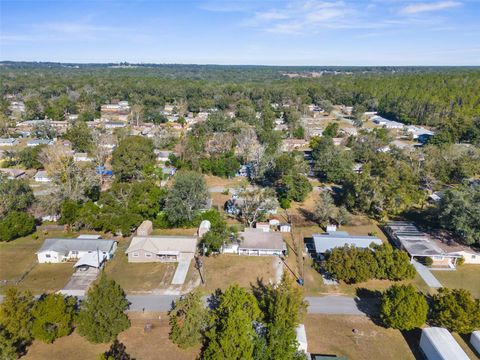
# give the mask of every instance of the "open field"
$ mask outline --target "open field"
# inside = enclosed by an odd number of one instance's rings
[[[437,278],[444,287],[453,288],[462,288],[470,291],[476,298],[480,298],[480,265],[464,265],[457,267],[457,271],[433,271],[434,276]]]
[[[176,268],[176,263],[128,263],[128,258],[124,252],[126,247],[124,243],[122,246],[119,246],[113,259],[108,262],[105,268],[107,274],[121,285],[125,292],[129,293],[144,292],[152,291],[165,288],[169,286]]]
[[[280,261],[277,257],[269,256],[265,256],[255,257],[224,254],[222,255],[202,258],[204,265],[204,272],[206,280],[206,284],[201,287],[207,292],[211,292],[218,288],[225,289],[230,285],[236,283],[241,286],[249,288],[251,284],[256,284],[257,279],[262,279],[267,284],[270,280],[275,282],[276,276],[276,271],[274,266]],[[199,277],[198,272],[192,265],[187,276],[186,283],[192,282]]]
[[[345,356],[352,360],[364,360],[383,359],[402,360],[415,359],[415,356],[400,331],[392,329],[386,329],[375,324],[366,317],[358,316],[332,315],[308,315],[304,321],[307,334],[309,352],[313,354],[319,354]],[[355,333],[351,330],[356,329]]]
[[[133,325],[129,329],[119,335],[119,340],[125,344],[128,352],[132,357],[138,360],[168,359],[183,360],[192,360],[197,358],[199,352],[199,348],[195,348],[187,350],[181,350],[167,338],[170,330],[167,314],[161,313],[129,313]],[[94,360],[98,359],[98,355],[108,349],[109,344],[92,344],[75,332],[69,336],[61,338],[56,341],[52,344],[47,344],[37,341],[33,343],[24,359],[29,360],[60,359],[77,360]],[[144,325],[147,323],[153,324],[150,332],[144,332]]]

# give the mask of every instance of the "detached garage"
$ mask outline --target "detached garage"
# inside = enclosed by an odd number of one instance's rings
[[[420,343],[420,347],[427,360],[470,360],[469,358],[447,329],[437,327],[423,328]]]

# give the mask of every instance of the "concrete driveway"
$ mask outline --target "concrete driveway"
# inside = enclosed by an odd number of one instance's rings
[[[68,282],[60,292],[66,295],[77,296],[83,296],[90,286],[96,279],[99,273],[97,269],[93,268],[89,268],[88,270],[84,271],[77,270],[72,276]]]
[[[428,268],[417,261],[413,260],[413,265],[418,273],[429,287],[434,288],[441,288],[442,286],[440,282],[439,282]]]

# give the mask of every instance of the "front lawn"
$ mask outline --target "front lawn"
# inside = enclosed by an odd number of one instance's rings
[[[437,278],[444,287],[452,288],[462,288],[470,291],[476,298],[480,298],[480,265],[462,265],[458,266],[456,271],[432,271],[433,275]]]
[[[41,294],[47,292],[55,292],[62,289],[66,283],[67,283],[74,271],[74,262],[67,262],[69,263],[47,264],[37,264],[20,283],[18,283],[17,287],[22,290],[28,290],[35,294]]]

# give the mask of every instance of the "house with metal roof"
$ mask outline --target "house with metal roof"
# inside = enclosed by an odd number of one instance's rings
[[[133,237],[129,246],[126,252],[129,262],[179,262],[183,260],[189,260],[193,258],[197,247],[197,236],[184,236],[150,235],[148,236],[137,236]]]
[[[314,234],[313,237],[315,252],[319,255],[323,254],[334,249],[335,248],[342,247],[346,245],[355,247],[360,248],[368,248],[372,243],[376,245],[382,245],[382,240],[376,237],[372,236],[365,236],[351,235],[347,232],[341,231],[332,231],[327,233],[319,234]]]
[[[45,240],[40,249],[36,252],[39,263],[59,263],[69,261],[77,261],[83,258],[84,256],[91,257],[91,255],[86,255],[98,252],[107,260],[113,257],[113,255],[117,247],[117,242],[113,240],[102,239],[97,236],[87,236],[89,237],[67,238],[49,238]]]
[[[14,146],[19,144],[18,140],[14,138],[0,138],[0,146],[7,146],[9,147]]]
[[[444,328],[435,327],[423,328],[420,343],[420,348],[422,352],[427,360],[471,360],[460,346],[448,330]]]

